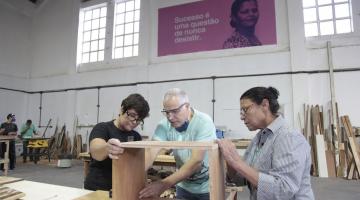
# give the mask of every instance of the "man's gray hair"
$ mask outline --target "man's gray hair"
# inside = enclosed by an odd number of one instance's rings
[[[167,100],[172,98],[173,97],[178,97],[180,101],[180,104],[189,103],[189,99],[188,96],[185,91],[178,88],[173,88],[171,89],[170,89],[166,92],[164,96],[163,101],[167,101]]]

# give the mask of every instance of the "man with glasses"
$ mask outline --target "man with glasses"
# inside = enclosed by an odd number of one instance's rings
[[[162,141],[212,141],[216,139],[216,130],[212,120],[209,116],[191,107],[189,101],[187,94],[182,90],[177,88],[173,88],[166,92],[163,99],[163,108],[162,113],[167,117],[160,121],[153,136],[153,140]],[[140,198],[159,197],[162,192],[176,184],[176,199],[199,200],[209,200],[209,175],[208,156],[205,150],[177,149],[173,150],[176,162],[177,171],[163,180],[151,183],[142,190],[139,195]],[[150,162],[153,161],[158,151],[150,153]]]
[[[144,120],[149,114],[149,106],[147,101],[139,94],[132,94],[122,101],[121,105],[120,114],[113,120],[106,122],[102,122],[96,125],[91,132],[89,140],[90,144],[90,149],[91,161],[89,167],[89,172],[85,179],[84,188],[91,190],[110,190],[112,187],[112,163],[111,159],[117,159],[119,154],[123,153],[123,148],[119,147],[121,142],[134,141],[138,141],[142,139],[140,134],[134,130],[138,125],[142,125]]]

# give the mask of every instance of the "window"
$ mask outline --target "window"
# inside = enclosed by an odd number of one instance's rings
[[[304,16],[305,36],[307,37],[329,35],[348,33],[353,32],[353,27],[351,7],[351,0],[303,0],[303,12]]]
[[[139,34],[140,12],[140,0],[117,0],[112,3],[105,3],[89,6],[81,9],[79,15],[78,40],[77,66],[89,63],[101,62],[108,61],[112,59],[117,59],[138,56],[139,48]]]
[[[79,47],[80,53],[77,55],[81,58],[78,58],[78,63],[87,63],[92,62],[103,61],[104,59],[105,42],[106,22],[107,9],[106,5],[97,6],[83,10],[80,15],[79,34],[79,41],[80,39]]]
[[[134,0],[136,1],[117,2],[115,6],[114,28],[113,35],[114,35],[113,40],[113,51],[112,58],[116,59],[119,58],[136,56],[138,55],[139,33],[140,9],[140,0]]]

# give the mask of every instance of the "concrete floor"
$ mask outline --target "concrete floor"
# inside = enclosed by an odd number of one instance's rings
[[[27,180],[53,184],[73,187],[82,188],[83,184],[83,168],[82,161],[78,160],[72,160],[72,167],[68,168],[59,168],[56,166],[57,162],[55,161],[48,162],[47,160],[41,160],[37,165],[32,162],[22,163],[22,161],[18,160],[15,170],[10,170],[8,176],[23,178]],[[313,177],[312,180],[313,191],[317,200],[360,200],[360,180],[346,180],[339,178],[321,178]],[[247,188],[245,191],[240,193],[237,199],[249,199]]]

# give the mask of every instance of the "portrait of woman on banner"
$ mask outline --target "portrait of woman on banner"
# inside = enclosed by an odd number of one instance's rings
[[[258,38],[255,33],[255,29],[259,18],[259,13],[258,4],[257,0],[234,0],[231,7],[230,24],[234,30],[231,35],[231,36],[226,39],[223,44],[223,49],[236,48],[242,47],[257,46],[262,45],[261,41]]]

